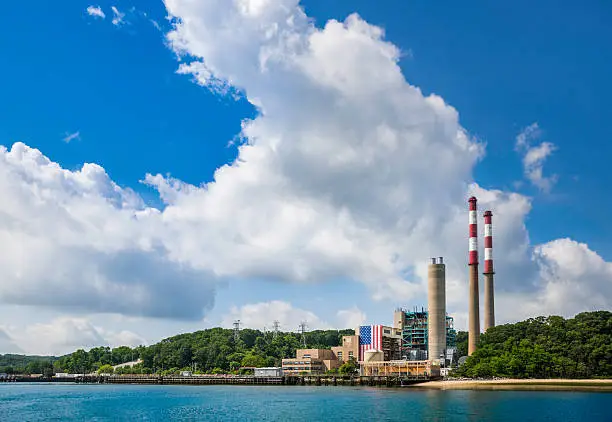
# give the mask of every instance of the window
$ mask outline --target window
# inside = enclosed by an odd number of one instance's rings
[[[384,332],[385,334],[389,334],[392,332],[389,330],[385,329]]]
[[[338,355],[338,359],[341,360],[343,356],[343,352],[341,351],[339,351],[337,355]],[[349,354],[351,353],[350,351]]]
[[[349,351],[348,354],[349,358],[353,358],[354,356],[354,355],[353,351]]]

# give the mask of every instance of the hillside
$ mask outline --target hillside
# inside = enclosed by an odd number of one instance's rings
[[[53,363],[59,358],[51,356],[33,356],[13,354],[0,355],[0,373],[42,373],[51,371],[53,367]]]
[[[97,370],[101,365],[114,365],[134,360],[139,357],[143,359],[143,364],[132,370],[136,372],[173,372],[183,369],[193,368],[203,372],[223,372],[245,367],[277,366],[282,358],[295,356],[296,349],[303,347],[300,335],[295,333],[264,333],[258,330],[246,329],[241,330],[239,340],[235,342],[233,330],[218,328],[213,328],[192,333],[178,335],[165,339],[154,345],[132,349],[125,347],[113,349],[102,347],[92,349],[88,352],[79,350],[56,361],[54,365],[57,371],[70,372],[89,372]],[[353,330],[319,330],[306,333],[307,347],[318,348],[329,348],[340,344],[343,335],[353,334]],[[124,368],[122,372],[131,371],[131,368]]]
[[[479,349],[454,374],[458,376],[481,377],[539,378],[579,378],[612,377],[612,312],[603,311],[581,313],[570,319],[565,319],[559,316],[539,317],[516,323],[497,326],[490,329],[481,336]]]

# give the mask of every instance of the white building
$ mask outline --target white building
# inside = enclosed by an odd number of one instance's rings
[[[267,367],[263,368],[256,368],[254,369],[254,373],[255,377],[279,377],[283,376],[283,373],[282,368],[278,367]]]

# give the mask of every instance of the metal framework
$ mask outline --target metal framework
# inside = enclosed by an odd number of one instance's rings
[[[400,377],[423,376],[439,376],[439,366],[432,365],[429,361],[423,360],[416,361],[400,360],[395,361],[363,362],[360,366],[360,376],[396,376]]]
[[[421,310],[408,311],[402,310],[404,313],[404,317],[402,335],[402,348],[401,355],[410,358],[414,356],[417,360],[425,358],[425,354],[428,348],[428,311],[421,308]],[[446,339],[447,349],[456,347],[456,331],[454,327],[454,317],[446,315]]]

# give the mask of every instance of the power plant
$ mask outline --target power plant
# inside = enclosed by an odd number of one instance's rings
[[[484,328],[485,332],[491,327],[495,326],[494,297],[494,276],[492,250],[492,211],[485,211],[484,216],[485,225],[484,244]]]
[[[441,256],[436,263],[436,258],[432,258],[432,262],[428,268],[428,354],[429,360],[439,359],[437,358],[446,359],[446,324],[445,265]]]
[[[479,297],[478,268],[479,263],[478,254],[477,225],[477,200],[474,196],[468,200],[469,204],[469,259],[468,263],[469,269],[469,299],[468,344],[468,355],[470,355],[476,350],[480,333]]]
[[[342,336],[342,345],[327,349],[299,349],[296,353],[296,358],[283,359],[283,371],[287,374],[319,374],[339,368],[344,362],[355,360],[360,364],[360,375],[368,377],[390,376],[407,378],[411,377],[433,379],[447,375],[451,369],[447,363],[455,364],[457,356],[457,335],[454,325],[454,318],[446,314],[446,266],[442,257],[432,258],[428,268],[428,305],[426,310],[422,308],[411,311],[401,308],[395,308],[393,326],[377,324],[361,325],[355,329],[355,334]],[[468,259],[469,277],[468,356],[476,351],[480,334],[479,283],[478,215],[477,198],[472,196],[469,200],[469,226]],[[492,212],[488,209],[484,214],[484,331],[495,326],[494,297],[494,275],[492,249]]]

